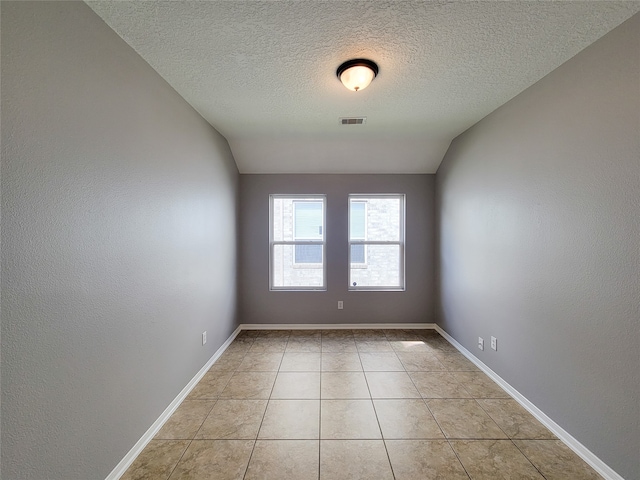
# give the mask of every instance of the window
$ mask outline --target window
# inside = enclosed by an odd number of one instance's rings
[[[270,195],[270,290],[325,290],[325,208],[326,200],[324,195],[302,196],[280,195]]]
[[[405,199],[404,195],[349,195],[349,290],[404,290],[404,239]]]

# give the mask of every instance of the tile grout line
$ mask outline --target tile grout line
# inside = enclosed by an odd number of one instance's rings
[[[225,382],[224,386],[220,389],[220,392],[211,406],[211,409],[204,418],[204,419],[198,428],[198,429],[191,440],[191,441],[195,440],[198,435],[202,429],[202,427],[209,417],[209,416],[217,404],[220,399],[220,396],[231,380],[235,374],[238,370],[237,366],[231,373],[231,375],[229,375],[229,379]],[[241,363],[247,355],[247,353],[251,347],[249,347],[242,357],[242,360],[239,362]],[[207,373],[211,372],[211,370],[210,368],[207,372]],[[252,344],[254,343],[252,342],[251,342]]]
[[[191,439],[182,453],[180,457],[173,468],[172,468],[170,473],[167,477],[167,480],[170,480],[173,475],[173,474],[182,460],[186,452],[191,445],[193,441],[193,439]]]
[[[318,373],[320,381],[319,386],[321,390],[322,350],[322,335],[320,338],[320,352],[317,353],[320,357],[320,366],[318,371],[312,370],[295,370],[282,373]],[[318,417],[318,479],[320,475],[320,436],[319,432],[321,419],[321,410],[320,391],[318,395],[319,412]],[[290,335],[283,355],[283,359],[278,370],[278,374],[282,372],[281,367],[282,363],[284,360],[284,356],[287,353],[315,353],[313,352],[302,351],[300,352],[287,352],[289,342],[291,339],[291,335]],[[308,398],[302,398],[298,399],[292,398],[282,399],[285,400],[311,400]],[[289,440],[309,440],[307,439],[286,439]]]
[[[471,479],[471,476],[467,469],[467,468],[462,461],[458,453],[453,447],[449,438],[446,438],[447,443],[449,447],[454,454],[459,463],[467,476]]]
[[[318,427],[318,467],[317,476],[318,480],[320,480],[321,476],[321,454],[322,444],[321,440],[322,436],[321,434],[322,420],[322,375],[323,367],[322,336],[322,332],[320,332],[320,381],[319,404]]]
[[[211,408],[205,417],[205,418],[191,440],[195,440],[202,427],[206,421],[213,410],[213,409],[220,399],[220,396],[237,371],[237,366],[231,373],[229,377],[215,399]],[[248,352],[251,347],[249,347],[246,352],[242,355],[242,359],[240,363],[242,363]],[[211,368],[206,372],[207,373],[211,372]],[[208,400],[206,399],[199,399],[202,400]],[[251,343],[253,344],[253,340]]]
[[[470,480],[471,477],[465,466],[461,460],[456,450],[454,449],[450,439],[445,433],[440,424],[433,413],[427,402],[423,396],[423,401],[434,419],[434,420],[442,432],[445,440],[461,466]]]
[[[513,440],[511,437],[510,440],[511,442],[515,447],[529,462],[539,473],[542,477],[546,480],[547,478],[543,473],[529,458],[518,446]]]
[[[216,398],[211,407],[211,408],[205,417],[202,423],[201,424],[198,428],[193,437],[192,440],[195,440],[202,427],[206,421],[213,410],[213,409],[220,399]]]
[[[422,395],[413,381],[406,366],[402,360],[397,349],[391,344],[392,340],[387,337],[385,332],[385,338],[390,342],[393,352],[403,368],[404,373],[408,376],[419,395],[420,393],[420,399],[424,401]],[[393,465],[390,459],[390,454],[389,454],[384,435],[383,436],[383,440],[391,468],[395,480],[395,473],[393,469]],[[374,409],[376,412],[376,418],[377,416],[377,411],[375,408],[375,402],[374,404]],[[403,353],[412,353],[410,352],[400,352]],[[409,439],[400,439],[403,440],[411,440]],[[438,425],[439,429],[441,427]],[[396,341],[398,340],[393,340]],[[444,432],[443,435],[444,437]],[[442,429],[441,430],[442,433]]]
[[[284,357],[284,352],[286,352],[286,347],[289,341],[289,336],[285,345],[285,348],[282,354],[274,382],[271,388],[267,402],[265,406],[265,410],[262,417],[250,455],[245,470],[243,477],[243,480],[245,480],[248,472],[248,469],[252,459],[258,439],[259,434],[262,427],[273,391],[275,384],[277,380],[277,376]]]
[[[319,408],[320,412],[319,435],[318,434],[319,450],[319,460],[318,477],[320,480],[322,473],[321,468],[321,461],[322,435],[322,405],[323,401],[322,394],[322,390],[320,390],[320,396],[319,400],[320,404]],[[324,352],[323,348],[325,335],[324,336],[324,331],[321,331],[321,342],[320,353],[321,357],[320,374],[320,382],[321,382],[323,370],[323,359],[324,353],[348,353],[346,352]],[[358,354],[356,344],[356,354]],[[353,337],[353,332],[351,332],[351,336]],[[354,345],[355,343],[355,337],[354,339]],[[360,359],[359,355],[358,357],[359,361]]]
[[[419,390],[419,392],[426,407],[431,414],[442,433],[445,441],[446,441],[449,447],[454,454],[459,463],[470,480],[471,477],[465,466],[462,462],[458,454],[451,443],[450,439],[445,433],[440,424],[433,413],[427,402],[426,398],[422,397],[422,394]],[[414,384],[415,386],[415,381]],[[413,383],[413,379],[412,380]]]
[[[507,439],[479,438],[474,438],[470,439],[462,438],[453,438],[453,440],[485,441],[493,440],[494,441],[508,441],[518,449],[518,450],[540,474],[543,478],[547,479],[542,473],[518,447],[513,440],[482,405],[478,400],[489,399],[494,399],[494,397],[483,397],[479,398],[468,392],[471,395],[470,399],[474,400],[475,404],[479,406],[482,411],[488,416],[505,435]],[[453,451],[466,473],[470,478],[470,475],[461,460],[457,452],[451,444],[451,439],[445,435],[445,438],[450,447]],[[431,413],[434,419],[442,431],[439,423],[435,417],[424,397],[423,396],[423,401]],[[447,369],[447,373],[459,371],[466,371],[464,370],[451,370]],[[454,377],[455,381],[462,386],[466,390],[465,386]],[[495,399],[502,399],[502,397],[495,397]]]
[[[408,372],[407,373],[411,381],[418,392],[424,404],[436,423],[449,447],[453,452],[468,478],[470,479],[471,477],[469,473],[459,457],[458,453],[455,450],[451,444],[450,440],[444,431],[442,427],[436,418],[433,412],[429,406],[421,391],[418,388],[414,380]]]
[[[208,417],[220,398],[219,399],[219,394],[218,396],[213,403],[211,409],[194,435],[192,439],[188,439],[189,441],[185,449],[182,453],[180,457],[172,469],[167,478],[167,480],[170,480],[171,476],[175,473],[175,471],[182,460],[183,459],[186,452],[189,448],[195,439],[195,438],[202,427],[202,426]],[[220,391],[221,394],[223,390],[224,390],[237,370],[237,368],[235,368],[229,378]],[[243,360],[249,350],[248,348],[247,351],[243,354],[242,358]],[[211,367],[210,369],[205,373],[209,373],[211,371]],[[219,360],[218,358],[216,362]],[[187,400],[186,397],[185,400]]]
[[[362,363],[362,359],[360,356],[360,352],[358,352],[358,356],[360,360],[363,369],[363,373],[369,394],[371,403],[374,411],[374,415],[376,416],[376,421],[378,425],[381,437],[387,458],[389,464],[393,479],[395,480],[396,478],[392,463],[391,462],[390,457],[386,443],[385,439],[380,423],[375,405],[372,395],[367,377],[364,371],[364,366]],[[386,339],[386,333],[385,336]]]
[[[462,438],[454,437],[448,438],[444,433],[440,424],[433,413],[421,391],[417,387],[416,383],[410,373],[422,372],[429,373],[448,373],[466,392],[466,387],[453,374],[457,372],[468,372],[465,370],[450,370],[443,365],[445,371],[419,370],[412,372],[408,371],[397,350],[393,349],[394,356],[399,360],[405,374],[409,377],[412,384],[419,394],[418,398],[422,400],[444,437],[444,439],[451,450],[453,450],[455,457],[469,478],[471,476],[462,462],[458,453],[453,447],[452,442],[459,441],[502,441],[507,440],[516,447],[517,451],[526,458],[540,476],[545,479],[547,478],[539,468],[538,469],[524,452],[498,423],[488,411],[483,406],[481,401],[494,399],[501,400],[508,400],[513,398],[511,396],[503,397],[496,397],[492,395],[485,397],[481,397],[471,394],[467,400],[474,400],[474,404],[478,406],[507,438]],[[204,424],[221,398],[220,395],[227,386],[234,375],[240,371],[239,366],[231,371],[231,374],[220,389],[220,393],[215,398],[209,399],[194,399],[190,401],[213,401],[211,408],[191,439],[183,439],[188,441],[184,450],[166,478],[168,480],[175,474],[177,468],[183,460],[185,455],[188,450],[197,439],[197,435],[201,431]],[[263,425],[269,403],[273,400],[278,400],[272,398],[273,393],[279,375],[282,371],[282,367],[288,347],[292,339],[290,330],[285,343],[285,347],[276,371],[276,376],[272,385],[254,442],[242,479],[247,479],[248,469],[253,457],[257,443],[259,433]],[[363,374],[369,395],[369,399],[374,409],[374,412],[393,477],[395,479],[395,474],[386,442],[386,439],[383,434],[379,418],[366,373],[363,363],[362,354],[378,354],[386,352],[370,351],[360,351],[352,331],[351,335],[356,345],[356,351],[360,365],[362,374]],[[322,456],[321,452],[322,438],[321,432],[322,418],[322,374],[331,372],[323,372],[324,357],[324,353],[349,353],[347,352],[323,352],[323,342],[328,340],[324,340],[321,331],[320,336],[320,349],[319,390],[318,439],[318,480],[321,478],[321,460]],[[250,345],[248,348],[242,347],[240,364],[250,352],[257,336],[250,342],[245,342]],[[317,371],[311,370],[295,370],[292,372],[303,373],[314,373]],[[434,441],[439,441],[439,439],[424,438],[415,440]],[[344,398],[342,399],[330,399],[333,400],[354,400],[354,398]],[[378,440],[378,438],[367,438],[361,440]],[[377,371],[383,373],[387,370],[372,370],[372,372]],[[410,438],[398,438],[402,440],[413,440]],[[305,439],[283,439],[286,440],[307,440]],[[421,353],[419,352],[400,352],[403,353]],[[280,439],[262,439],[267,441]],[[390,341],[384,332],[383,334],[388,341]],[[532,437],[531,440],[541,440]],[[285,400],[297,400],[287,398]],[[440,363],[439,359],[432,354]],[[210,373],[210,369],[205,373]],[[259,353],[268,353],[266,352],[256,352]],[[221,439],[211,439],[214,440],[223,440]],[[338,370],[333,373],[341,371]],[[479,393],[482,395],[483,391]],[[302,398],[306,400],[309,398]],[[523,440],[530,440],[526,438]]]
[[[480,400],[491,399],[498,399],[502,400],[506,399],[510,399],[513,397],[495,397],[491,396],[485,397],[477,397],[471,394],[469,399],[474,400],[476,405],[491,419],[506,436],[508,438],[497,438],[493,439],[487,438],[447,438],[445,435],[445,439],[463,468],[469,477],[469,475],[457,452],[453,447],[451,443],[452,440],[466,440],[471,441],[486,440],[500,441],[509,440],[516,448],[527,460],[541,476],[542,478],[546,478],[544,474],[534,465],[529,458],[515,443],[513,438],[511,438],[482,405]],[[174,475],[177,468],[183,459],[187,451],[191,446],[198,439],[196,438],[202,427],[220,399],[219,394],[216,398],[208,399],[207,398],[190,400],[198,402],[205,401],[209,401],[213,400],[211,408],[205,417],[199,428],[191,439],[183,439],[188,441],[187,445],[174,466],[169,473],[167,478],[168,480]],[[361,353],[384,353],[375,351],[368,352],[361,352],[356,341],[356,351],[365,380],[374,411],[385,449],[393,477],[395,478],[395,473],[390,458],[388,449],[386,444],[386,440],[382,434],[382,430],[378,416],[374,400],[372,396],[369,384],[362,360]],[[405,372],[409,377],[412,383],[420,395],[420,398],[426,406],[443,434],[442,428],[427,403],[427,400],[418,389],[406,366],[400,357],[397,350],[393,348],[393,352],[400,362]],[[321,390],[322,384],[323,362],[322,341],[323,336],[321,333],[320,340],[320,362],[319,381],[320,393],[319,400],[320,404],[319,413],[319,428],[321,427],[322,411],[322,395]],[[276,377],[272,386],[271,391],[267,400],[267,407],[271,400],[277,379],[282,367],[284,360],[284,356],[287,352],[288,345],[291,340],[291,330],[289,330],[289,334],[285,343],[285,348],[276,371]],[[321,475],[320,468],[321,454],[320,447],[322,439],[321,440],[321,435],[318,435],[318,479]],[[247,464],[243,478],[245,478],[248,472],[248,468],[254,453],[257,442],[257,433],[256,438]],[[250,352],[252,346],[255,342],[255,338],[250,342],[251,344],[241,355],[241,363]],[[239,370],[235,368],[220,390],[221,393],[229,383],[231,379]],[[450,370],[445,367],[445,372],[452,376],[453,373],[459,372],[466,372],[466,370]],[[266,416],[266,405],[263,414],[262,419],[258,429],[258,434]],[[454,377],[455,381],[466,391],[466,389],[463,384],[459,382],[457,378]],[[306,370],[297,372],[310,373],[315,372],[312,370],[309,371]],[[346,398],[343,400],[353,400],[353,398]],[[430,370],[423,370],[426,372],[430,372]],[[401,352],[404,353],[413,353],[411,352]],[[173,439],[163,439],[166,440],[175,440]],[[326,352],[330,354],[335,352]],[[299,439],[290,439],[294,441]],[[427,441],[432,439],[423,439]],[[384,334],[388,341],[388,337]],[[268,352],[260,352],[264,354]],[[380,372],[384,372],[384,370],[380,370]],[[530,440],[538,440],[533,438]],[[182,439],[174,439],[178,441]],[[268,441],[272,439],[264,439]],[[438,358],[435,359],[440,362]],[[209,368],[208,374],[211,370]]]

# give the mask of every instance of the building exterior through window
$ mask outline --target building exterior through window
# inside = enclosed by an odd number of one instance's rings
[[[270,195],[270,290],[326,290],[325,220],[326,200],[325,195],[296,196],[289,195]]]
[[[387,195],[369,195],[349,195],[349,290],[404,290],[404,266],[405,196],[401,194]]]
[[[405,196],[401,194],[351,194],[348,199],[348,207],[344,213],[348,215],[348,231],[343,246],[335,246],[331,248],[348,248],[348,264],[338,268],[348,268],[349,290],[355,291],[370,290],[404,290],[405,244]],[[326,197],[322,195],[270,195],[270,290],[326,290]]]
[[[300,200],[293,200],[293,219],[294,227],[293,229],[294,241],[322,241],[323,235],[323,202],[316,201]],[[295,244],[294,264],[322,264],[323,249],[321,245]]]

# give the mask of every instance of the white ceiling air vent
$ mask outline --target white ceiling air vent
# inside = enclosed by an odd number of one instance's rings
[[[339,123],[342,125],[361,125],[366,124],[366,117],[339,117]]]

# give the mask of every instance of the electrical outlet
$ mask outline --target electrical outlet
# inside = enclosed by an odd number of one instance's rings
[[[343,305],[343,301],[338,301],[338,309],[341,310],[344,308]]]
[[[207,340],[207,333],[206,331],[202,333],[202,345],[204,346],[206,344]]]
[[[497,338],[493,336],[491,336],[491,348],[496,351],[497,351]]]
[[[480,350],[484,350],[484,341],[482,337],[478,337],[478,347]]]

